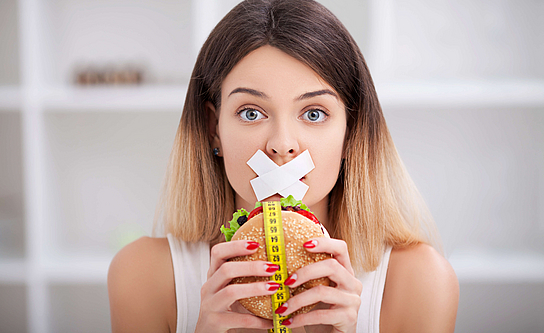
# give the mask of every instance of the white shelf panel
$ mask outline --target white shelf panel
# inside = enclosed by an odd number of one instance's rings
[[[26,282],[27,270],[27,262],[23,259],[2,259],[0,262],[0,284],[18,284]]]
[[[534,283],[544,283],[544,254],[534,253],[502,253],[484,252],[481,251],[477,252],[464,252],[452,254],[449,259],[449,261],[457,274],[458,278],[461,283]]]
[[[375,83],[381,105],[385,107],[416,107],[421,106],[444,107],[544,107],[544,80],[510,80],[508,81],[431,81],[393,82],[379,81]],[[187,87],[183,85],[169,85],[145,86],[129,87],[57,87],[47,88],[42,91],[43,97],[43,105],[46,111],[55,110],[75,112],[82,110],[109,111],[126,111],[138,109],[145,109],[161,111],[177,109],[181,111],[184,103]],[[21,89],[16,86],[2,86],[0,90],[0,110],[15,110],[20,107],[22,99]]]
[[[40,265],[34,272],[39,272],[39,274],[47,283],[54,284],[107,284],[107,274],[112,257],[100,257],[98,258],[65,258],[52,260],[48,260]],[[0,259],[0,284],[19,284],[30,283],[31,277],[29,276],[31,265],[23,259]]]
[[[91,110],[100,111],[123,111],[143,109],[156,111],[173,110],[177,110],[181,111],[185,98],[187,87],[182,85],[162,86],[144,86],[122,87],[57,87],[49,88],[44,91],[43,99],[44,109],[47,111],[87,111]]]
[[[22,99],[21,93],[21,89],[17,86],[0,86],[0,109],[1,111],[5,110],[10,111],[19,111],[18,109],[20,108]]]
[[[100,257],[94,258],[90,257],[84,258],[61,258],[53,260],[47,260],[43,267],[45,279],[51,284],[107,284],[107,275],[110,263],[114,256],[110,257]]]
[[[384,107],[410,107],[414,106],[451,107],[544,107],[544,80],[512,80],[504,81],[441,81],[375,82],[379,100]]]
[[[461,283],[505,283],[509,284],[522,283],[544,283],[544,254],[532,253],[502,253],[464,252],[451,255],[449,261],[453,267]],[[49,284],[106,284],[109,266],[113,257],[66,258],[47,259],[40,267],[41,274]],[[28,279],[28,265],[23,259],[18,260],[0,260],[0,284],[12,284],[25,283]]]

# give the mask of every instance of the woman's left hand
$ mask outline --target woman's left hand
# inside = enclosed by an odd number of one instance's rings
[[[295,272],[290,278],[296,280],[288,286],[296,287],[310,280],[327,277],[333,282],[332,286],[317,286],[290,298],[284,305],[287,309],[280,314],[286,316],[304,306],[322,302],[330,305],[329,309],[320,309],[297,315],[285,321],[284,325],[291,328],[309,325],[332,325],[332,332],[356,332],[358,313],[361,302],[360,297],[363,288],[362,284],[354,275],[354,271],[351,265],[347,245],[344,241],[336,239],[322,237],[311,239],[303,245],[308,251],[314,253],[328,253],[333,255],[332,259],[323,260],[304,267]]]

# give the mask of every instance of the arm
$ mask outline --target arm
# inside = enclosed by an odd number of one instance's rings
[[[112,332],[175,332],[176,318],[176,305],[172,263],[167,239],[143,237],[123,248],[113,259],[108,272],[108,288],[112,328]]]
[[[385,333],[412,332],[424,333],[429,332],[454,332],[459,296],[459,287],[457,278],[450,264],[430,246],[425,244],[421,244],[403,249],[394,249],[391,254],[382,304],[380,323],[380,331]]]

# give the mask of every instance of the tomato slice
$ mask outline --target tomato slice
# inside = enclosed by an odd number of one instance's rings
[[[263,207],[261,206],[262,207],[258,207],[251,211],[248,217],[248,220],[255,216],[255,215],[259,214],[263,212]]]
[[[314,223],[319,224],[320,224],[319,220],[310,212],[305,210],[300,210],[296,212],[306,217],[314,222]]]
[[[316,216],[308,211],[301,209],[302,210],[295,211],[295,212],[300,214],[313,221],[314,223],[319,224],[320,224],[319,220],[315,217]],[[263,207],[261,206],[262,207],[258,207],[251,211],[248,217],[248,220],[257,215],[263,212]]]

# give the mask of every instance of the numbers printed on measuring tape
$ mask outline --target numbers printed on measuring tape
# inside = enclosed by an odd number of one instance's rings
[[[285,250],[284,237],[281,216],[281,203],[277,202],[263,202],[263,211],[265,235],[268,260],[279,266],[278,270],[270,279],[280,284],[279,288],[271,298],[273,311],[277,309],[289,299],[289,288],[283,284],[287,278],[286,257]],[[273,312],[274,329],[270,329],[269,332],[290,333],[293,331],[279,323],[291,316],[284,317]]]

